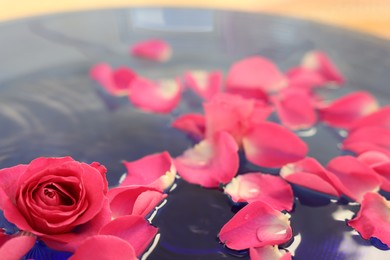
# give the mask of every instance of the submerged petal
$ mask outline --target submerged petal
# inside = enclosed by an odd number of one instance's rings
[[[341,194],[335,187],[339,181],[334,175],[330,173],[315,159],[310,157],[307,157],[297,162],[288,164],[282,167],[280,171],[280,176],[286,180],[290,182],[310,189],[334,196],[339,197]]]
[[[306,143],[293,133],[284,127],[274,123],[264,122],[256,125],[246,133],[243,139],[243,146],[246,157],[249,161],[257,165],[265,167],[282,167],[283,165],[303,159],[306,155],[308,150]]]
[[[246,202],[250,203],[259,200],[267,203],[277,210],[284,210],[291,211],[292,209],[294,199],[292,190],[290,185],[280,177],[267,174],[257,173],[249,173],[237,176],[224,188],[224,192],[229,195],[234,202]]]
[[[381,184],[381,182],[374,171],[367,165],[356,158],[351,156],[340,156],[333,159],[328,163],[327,168],[330,172],[336,176],[340,180],[337,184],[336,188],[344,194],[350,198],[358,202],[362,201],[364,195],[368,192],[373,192],[378,191]]]
[[[228,247],[232,249],[239,250],[255,247],[260,247],[270,245],[275,245],[284,243],[291,239],[292,235],[292,231],[290,225],[288,216],[274,209],[266,203],[259,201],[250,203],[239,211],[236,215],[223,226],[219,234],[219,239]]]
[[[217,187],[221,183],[225,184],[231,181],[231,180],[236,174],[239,166],[238,147],[234,139],[227,132],[221,132],[216,135],[215,140],[206,139],[202,141],[194,147],[186,151],[180,156],[175,159],[175,165],[180,176],[188,182],[201,185],[205,187]]]
[[[138,77],[132,81],[130,86],[131,90],[129,97],[129,99],[132,103],[135,106],[146,111],[158,113],[168,113],[175,109],[179,102],[181,97],[181,86],[178,81],[172,80],[163,80],[155,82],[144,78]]]
[[[361,91],[357,91],[359,92],[354,92],[335,100],[329,104],[323,107],[319,108],[320,119],[330,125],[336,127],[345,128],[349,128],[358,120],[378,110],[379,109],[379,105],[375,98],[371,94],[367,92]]]
[[[123,162],[126,168],[128,173],[126,177],[120,185],[120,186],[137,185],[141,185],[155,188],[161,191],[163,191],[170,187],[173,183],[175,179],[176,173],[176,169],[174,166],[173,161],[171,157],[168,152],[164,151],[165,152],[154,154],[148,155],[137,160],[130,162]]]
[[[380,195],[376,193],[366,193],[362,201],[361,207],[356,217],[348,222],[348,225],[357,230],[364,239],[376,238],[388,246],[390,246],[390,202]]]
[[[170,45],[165,41],[161,39],[149,39],[151,40],[147,40],[135,43],[130,49],[130,54],[137,57],[153,60],[158,61],[164,61],[168,60],[171,56],[172,52]]]
[[[260,56],[253,56],[241,60],[233,64],[230,69],[227,76],[226,83],[226,88],[228,92],[232,90],[240,90],[251,91],[258,90],[263,91],[267,93],[278,91],[286,86],[286,78],[272,61]]]

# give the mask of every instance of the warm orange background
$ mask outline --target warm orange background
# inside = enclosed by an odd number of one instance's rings
[[[28,0],[0,0],[0,21],[35,15],[58,12],[80,10],[103,8],[122,7],[141,6],[175,6],[198,7],[216,8],[241,10],[255,12],[264,12],[280,14],[309,19],[326,23],[350,28],[366,32],[385,38],[390,39],[390,0],[180,0],[71,0],[42,0],[38,1]]]

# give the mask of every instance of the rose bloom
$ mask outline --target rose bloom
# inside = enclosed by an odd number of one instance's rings
[[[37,158],[27,165],[20,165],[0,170],[0,208],[4,213],[6,219],[17,226],[20,230],[32,233],[45,242],[48,246],[58,250],[69,251],[73,252],[84,239],[97,233],[102,226],[110,221],[110,210],[107,195],[108,186],[105,176],[106,168],[98,163],[88,164],[76,161],[70,157],[61,158]]]

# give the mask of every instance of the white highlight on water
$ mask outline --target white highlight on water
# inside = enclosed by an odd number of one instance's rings
[[[152,244],[146,252],[142,255],[141,260],[146,260],[156,247],[160,239],[161,235],[159,232],[154,239]]]

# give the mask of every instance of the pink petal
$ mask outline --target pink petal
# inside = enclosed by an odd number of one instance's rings
[[[381,182],[374,171],[368,166],[354,157],[350,156],[340,156],[333,159],[328,163],[327,168],[330,172],[336,176],[340,181],[337,185],[337,189],[350,198],[358,202],[361,202],[365,193],[370,192],[378,191],[381,184]]]
[[[381,189],[390,192],[390,157],[383,153],[375,151],[368,151],[358,156],[358,159],[366,164],[377,173],[382,183],[381,185]]]
[[[123,216],[113,220],[102,228],[99,233],[101,235],[111,235],[116,236],[128,242],[133,246],[137,256],[139,256],[149,245],[157,233],[158,229],[149,224],[143,217],[139,216]]]
[[[253,56],[241,60],[233,64],[230,69],[227,76],[226,84],[226,88],[228,92],[232,90],[246,90],[251,91],[260,90],[266,93],[274,92],[279,90],[286,86],[286,80],[284,76],[273,62],[263,57],[259,56]]]
[[[361,207],[356,217],[348,222],[348,225],[357,230],[364,239],[369,239],[372,237],[378,238],[381,242],[389,246],[390,246],[390,202],[383,197],[376,193],[366,193],[362,201]]]
[[[166,61],[171,57],[172,51],[170,46],[166,41],[159,39],[149,39],[151,40],[142,41],[135,44],[130,48],[130,54],[137,57],[153,60],[158,61]]]
[[[246,157],[249,161],[257,165],[265,167],[280,167],[285,164],[297,161],[302,159],[306,156],[308,149],[307,144],[289,130],[277,124],[268,122],[264,122],[257,125],[245,134],[243,141],[243,145]]]
[[[50,235],[44,234],[40,234],[40,238],[44,241],[46,245],[53,249],[61,251],[65,251],[74,252],[81,244],[86,239],[91,236],[97,235],[100,229],[105,225],[111,220],[111,211],[109,205],[109,201],[107,197],[104,201],[104,205],[102,209],[92,220],[85,224],[79,226],[72,232],[61,234],[56,234]]]
[[[0,169],[0,188],[5,192],[6,196],[10,197],[11,198],[15,198],[16,192],[18,188],[18,185],[17,185],[19,177],[24,174],[28,166],[29,165],[25,165],[21,164],[16,166],[8,168]]]
[[[138,77],[131,82],[131,92],[129,98],[133,105],[139,108],[149,112],[164,113],[168,113],[175,109],[179,102],[181,97],[181,88],[180,84],[176,81],[171,80],[167,80],[156,82],[149,80],[144,78]]]
[[[384,129],[386,128],[371,126],[373,127],[363,127],[356,130],[349,134],[347,138],[343,142],[342,148],[346,150],[352,151],[358,154],[369,151],[376,151],[384,153],[388,156],[390,156],[390,129]]]
[[[316,112],[311,97],[307,91],[303,89],[286,88],[280,91],[278,96],[274,100],[276,111],[283,125],[293,130],[306,129],[310,128],[316,123],[317,119]]]
[[[171,126],[182,131],[196,138],[200,139],[204,139],[205,135],[205,130],[206,126],[205,117],[201,114],[189,113],[191,114],[186,114],[179,117],[175,119]]]
[[[265,92],[266,93],[274,92],[279,90],[286,86],[286,80],[284,76],[272,61],[260,56],[253,56],[248,58],[243,59],[233,64],[230,69],[228,73],[226,83],[226,87],[227,91],[235,89],[244,90],[248,90],[252,91],[257,89]]]
[[[291,255],[290,253],[283,250],[279,250],[277,246],[263,246],[265,247],[251,248],[249,249],[250,259],[253,260],[291,260]]]
[[[317,51],[311,51],[306,54],[303,59],[301,65],[305,68],[315,71],[322,75],[327,81],[333,82],[337,84],[341,84],[344,82],[344,78],[334,64],[333,64],[325,53]]]
[[[229,195],[234,202],[246,202],[250,203],[259,200],[271,205],[274,209],[282,211],[283,210],[291,211],[294,200],[293,193],[290,185],[280,177],[267,174],[257,173],[249,173],[237,176],[224,188],[224,192]]]
[[[173,161],[171,157],[168,152],[164,151],[165,152],[150,155],[146,156],[135,161],[129,162],[123,162],[126,168],[128,173],[126,177],[120,185],[120,186],[135,185],[143,185],[155,188],[161,191],[163,191],[170,187],[173,183],[175,179],[176,174],[176,170],[173,164]]]
[[[124,186],[110,189],[108,193],[108,197],[110,200],[110,207],[112,211],[112,218],[116,218],[120,216],[129,215],[139,215],[144,217],[154,209],[167,195],[162,193],[157,189],[149,187],[132,185],[133,186]]]
[[[198,184],[207,187],[217,187],[221,183],[225,184],[231,181],[231,180],[236,174],[239,166],[238,147],[234,139],[227,132],[221,132],[216,135],[215,142],[207,139],[203,140],[193,148],[186,151],[182,155],[175,159],[175,165],[181,177],[191,183]]]
[[[11,238],[2,245],[1,244],[0,251],[0,256],[2,256],[2,259],[22,259],[30,250],[35,245],[36,237],[30,234],[24,234],[22,233],[21,235]]]
[[[105,259],[128,260],[135,260],[137,259],[134,248],[129,243],[122,239],[118,237],[110,235],[96,235],[85,240],[76,251],[68,260],[79,260],[92,259],[101,260]]]
[[[261,247],[269,245],[283,244],[292,238],[292,231],[290,225],[288,216],[274,209],[266,203],[259,201],[255,201],[242,208],[237,214],[223,226],[219,234],[219,239],[228,247],[232,249],[239,250],[255,247]]]
[[[310,69],[305,68],[301,67],[295,67],[286,72],[286,74],[288,78],[288,86],[294,88],[299,88],[309,90],[313,89],[314,87],[318,87],[323,85],[327,82],[326,81],[322,75],[317,72]]]
[[[317,191],[337,197],[341,195],[335,187],[340,182],[334,175],[330,173],[314,158],[307,157],[297,162],[288,164],[282,167],[280,171],[280,176],[286,180],[290,182],[309,189]]]
[[[390,157],[383,153],[375,151],[369,151],[361,154],[358,157],[359,160],[365,163],[371,167],[376,167],[374,166],[380,165],[384,163],[390,162]]]
[[[382,127],[390,130],[390,106],[385,106],[377,111],[362,118],[358,120],[352,125],[351,129],[355,130],[356,129],[363,127],[372,126]]]
[[[220,92],[222,85],[222,71],[214,71],[210,72],[202,71],[191,71],[184,74],[184,79],[186,86],[192,89],[193,91],[206,100],[210,100],[216,93]]]
[[[262,102],[252,99],[246,99],[236,95],[224,93],[217,93],[212,100],[204,104],[206,124],[206,137],[213,139],[214,135],[222,131],[226,131],[233,136],[240,146],[243,134],[251,127],[255,124],[262,122],[267,118],[273,109]]]
[[[346,128],[350,128],[355,122],[363,117],[372,113],[378,110],[379,106],[376,100],[372,95],[368,93],[363,91],[354,92],[335,100],[331,103],[326,106],[319,109],[320,119],[330,125],[335,127]]]
[[[112,69],[108,64],[104,63],[98,63],[91,68],[90,73],[90,77],[98,82],[101,86],[105,88],[106,91],[112,95],[118,96],[122,95],[126,95],[128,94],[131,82],[137,77],[137,74],[132,70],[126,67],[120,67],[115,70]]]

